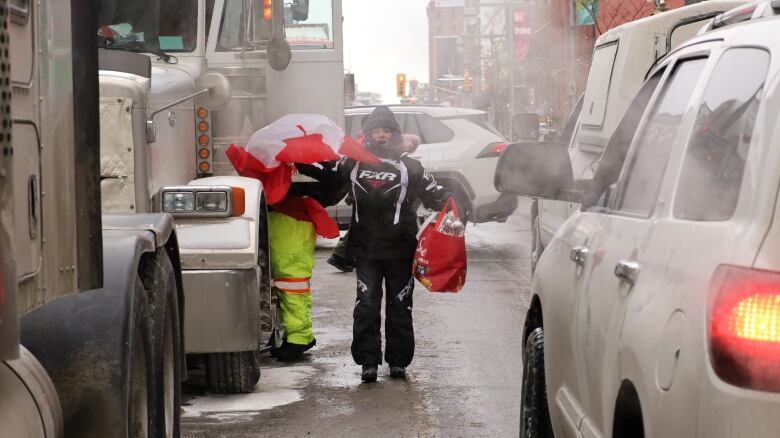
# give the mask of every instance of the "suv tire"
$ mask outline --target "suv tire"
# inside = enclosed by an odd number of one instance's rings
[[[553,437],[552,429],[548,407],[544,366],[544,329],[540,327],[532,331],[525,341],[524,350],[521,403],[520,412],[520,424],[519,437],[524,438],[532,438]]]

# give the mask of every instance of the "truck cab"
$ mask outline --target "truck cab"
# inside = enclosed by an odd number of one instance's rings
[[[3,437],[78,436],[179,437],[180,383],[186,374],[181,324],[183,307],[181,261],[172,215],[161,213],[129,214],[101,214],[98,84],[98,53],[94,35],[98,20],[90,3],[81,1],[0,1],[0,136],[0,389],[0,421]]]
[[[174,215],[181,255],[185,296],[185,347],[188,354],[204,354],[210,390],[222,393],[250,392],[259,378],[258,352],[266,345],[273,327],[274,305],[272,301],[265,197],[260,181],[237,176],[224,151],[232,144],[244,144],[254,132],[283,115],[296,112],[323,113],[339,123],[343,121],[343,68],[340,1],[323,0],[135,0],[131,1],[99,0],[101,140],[101,185],[104,212],[139,213],[162,211]]]

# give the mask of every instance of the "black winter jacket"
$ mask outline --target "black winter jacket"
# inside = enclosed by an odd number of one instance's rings
[[[449,195],[423,167],[420,162],[407,156],[403,156],[398,159],[384,159],[377,165],[361,163],[345,158],[333,164],[320,167],[308,166],[298,166],[301,172],[321,181],[335,192],[345,193],[343,189],[348,188],[354,199],[348,243],[350,254],[357,258],[376,259],[405,259],[413,257],[417,242],[416,237],[418,229],[416,212],[420,202],[430,209],[441,210]]]

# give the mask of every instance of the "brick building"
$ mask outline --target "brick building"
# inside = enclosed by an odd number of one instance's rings
[[[653,1],[641,0],[599,0],[597,18],[595,25],[597,36],[610,29],[635,20],[652,15],[655,10],[656,5]],[[698,1],[672,0],[665,1],[666,8],[673,9],[687,5]]]

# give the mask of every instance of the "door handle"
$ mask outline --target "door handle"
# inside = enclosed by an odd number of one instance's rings
[[[630,285],[634,285],[639,273],[641,265],[638,262],[629,260],[622,260],[616,264],[614,274],[623,281]]]
[[[579,266],[583,266],[588,256],[589,252],[588,248],[584,246],[575,246],[570,253],[570,258],[573,262]]]

